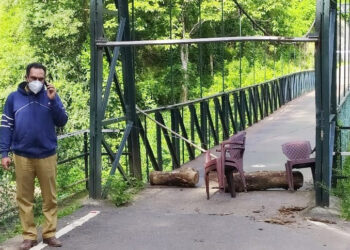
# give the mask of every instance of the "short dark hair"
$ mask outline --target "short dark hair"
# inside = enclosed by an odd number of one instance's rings
[[[32,63],[31,62],[28,66],[27,64],[26,71],[26,76],[28,77],[30,74],[30,72],[32,68],[43,69],[46,76],[46,67],[40,63],[36,62]]]

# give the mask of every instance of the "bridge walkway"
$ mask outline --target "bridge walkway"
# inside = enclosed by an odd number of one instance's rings
[[[99,214],[60,237],[64,245],[61,249],[96,249],[141,250],[167,249],[171,250],[196,249],[206,250],[219,249],[250,249],[289,250],[350,249],[350,225],[332,215],[335,210],[332,206],[328,209],[318,210],[311,209],[314,203],[314,193],[312,189],[311,174],[309,169],[302,170],[305,178],[305,183],[302,189],[293,193],[283,190],[275,190],[240,193],[233,200],[228,194],[222,193],[215,189],[211,189],[211,200],[206,200],[205,189],[203,179],[203,169],[204,157],[201,156],[187,164],[200,170],[201,175],[200,182],[196,188],[161,187],[151,186],[140,193],[132,204],[119,208],[107,203],[87,200],[82,208],[71,215],[59,220],[60,229],[64,227],[87,214],[91,211],[99,211]],[[289,103],[265,119],[247,129],[247,141],[244,161],[245,171],[270,170],[284,170],[285,159],[281,150],[281,144],[287,141],[299,139],[308,139],[314,146],[315,114],[314,93],[309,93]],[[303,212],[282,213],[278,210],[284,207],[309,207]],[[326,219],[337,224],[322,223],[306,219],[310,217],[322,219]],[[20,244],[20,238],[13,244]],[[42,245],[35,249],[42,249]]]

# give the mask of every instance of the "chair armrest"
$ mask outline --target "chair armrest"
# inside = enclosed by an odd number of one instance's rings
[[[242,141],[233,141],[227,140],[225,141],[224,141],[221,143],[222,145],[231,144],[244,145],[244,142]]]
[[[245,149],[245,148],[244,144],[230,143],[226,143],[221,145],[224,147],[227,145],[231,145],[234,147],[232,148],[241,149]]]

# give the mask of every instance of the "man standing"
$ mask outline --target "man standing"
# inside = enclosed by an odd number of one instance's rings
[[[11,159],[8,154],[12,152],[15,166],[17,194],[16,198],[19,209],[20,218],[23,231],[23,241],[19,249],[29,249],[37,244],[37,232],[34,220],[33,210],[34,196],[34,181],[37,176],[40,185],[43,202],[42,210],[45,217],[42,234],[44,243],[54,247],[58,247],[62,246],[61,242],[55,237],[57,222],[56,176],[57,155],[56,157],[57,138],[55,127],[61,127],[65,125],[68,119],[67,114],[59,97],[54,86],[45,82],[46,73],[46,69],[41,63],[30,63],[26,69],[26,81],[21,83],[16,91],[10,94],[7,98],[1,120],[0,133],[0,152],[2,156],[1,164],[5,170],[9,170]]]

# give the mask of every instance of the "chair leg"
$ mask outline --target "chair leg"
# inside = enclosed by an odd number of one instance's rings
[[[289,190],[292,191],[294,190],[294,186],[292,181],[293,177],[292,174],[292,170],[286,162],[285,166],[286,172],[286,176],[288,184]]]
[[[206,173],[205,174],[205,182],[206,188],[207,200],[209,200],[209,172],[208,172]]]
[[[291,182],[290,187],[291,185],[291,189],[294,193],[295,190],[294,183],[293,173],[293,169],[291,168],[290,168],[290,184]]]
[[[228,185],[228,188],[231,194],[231,196],[232,198],[236,197],[235,187],[233,177],[233,169],[228,169],[226,170],[225,168],[225,173]]]
[[[316,188],[315,175],[315,166],[311,166],[312,177],[313,179],[314,188]]]

